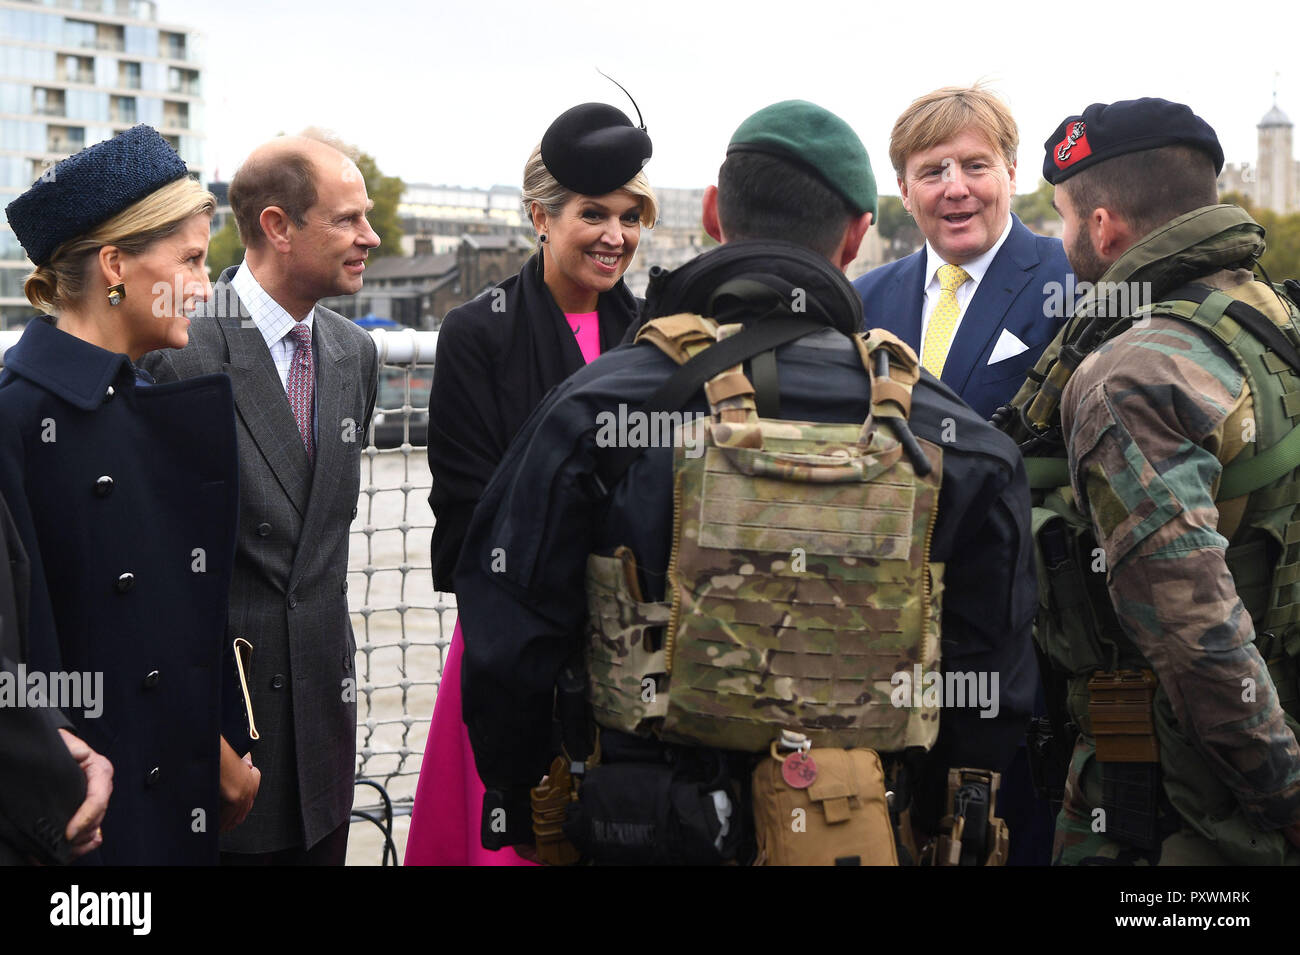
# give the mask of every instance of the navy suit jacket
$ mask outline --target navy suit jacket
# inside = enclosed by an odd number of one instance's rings
[[[1012,398],[1043,351],[1068,316],[1066,309],[1048,307],[1061,302],[1069,266],[1061,240],[1035,235],[1012,214],[1012,229],[968,304],[940,378],[985,420]],[[919,353],[927,251],[924,246],[914,254],[871,270],[853,282],[862,297],[865,328],[881,327],[895,333]],[[1028,347],[1025,351],[990,365],[988,361],[1005,328]],[[1062,283],[1055,297],[1051,293],[1050,283]]]

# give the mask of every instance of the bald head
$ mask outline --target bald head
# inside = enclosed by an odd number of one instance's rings
[[[346,181],[352,177],[360,178],[360,174],[351,158],[343,151],[347,148],[311,131],[302,135],[279,137],[256,148],[242,164],[230,184],[229,199],[243,244],[249,249],[260,248],[267,239],[260,221],[263,211],[269,207],[278,207],[298,229],[304,226],[307,212],[318,200],[317,184],[324,176],[337,173]]]

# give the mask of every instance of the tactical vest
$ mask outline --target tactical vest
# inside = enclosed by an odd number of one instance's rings
[[[862,424],[822,424],[758,418],[753,387],[737,364],[705,384],[711,414],[679,430],[674,450],[674,519],[667,602],[646,602],[640,593],[634,556],[626,549],[589,558],[587,576],[589,612],[587,662],[595,721],[607,728],[729,750],[764,752],[784,729],[804,734],[817,746],[866,747],[885,753],[932,745],[938,733],[939,706],[920,706],[895,675],[938,670],[943,566],[929,560],[941,480],[942,452],[936,445],[906,436],[930,466],[923,476],[901,442],[918,368],[914,352],[895,337],[880,330],[853,339],[872,383],[872,411]],[[739,329],[691,314],[652,320],[640,333],[680,364]],[[897,438],[880,426],[890,418],[905,423]]]
[[[1221,505],[1248,494],[1225,558],[1237,591],[1254,622],[1257,648],[1266,663],[1292,730],[1300,731],[1293,718],[1300,710],[1296,660],[1300,647],[1300,471],[1300,373],[1279,353],[1300,346],[1300,324],[1292,306],[1289,326],[1280,325],[1224,292],[1188,285],[1174,297],[1134,311],[1134,320],[1145,315],[1180,319],[1205,331],[1228,351],[1247,382],[1254,401],[1255,436],[1223,470],[1215,500]],[[1084,736],[1095,736],[1089,713],[1088,679],[1098,671],[1153,669],[1123,630],[1114,612],[1090,523],[1076,507],[1064,458],[1026,458],[1032,490],[1046,495],[1032,513],[1040,597],[1034,637],[1052,665],[1069,676],[1065,709]],[[1185,821],[1211,841],[1235,864],[1277,864],[1286,856],[1287,844],[1280,832],[1260,832],[1249,824],[1232,794],[1216,776],[1180,728],[1164,690],[1155,687],[1153,715],[1165,793]],[[1268,341],[1246,327],[1272,324]],[[1053,383],[1058,397],[1069,375]],[[1125,323],[1111,330],[1110,337],[1128,327]]]

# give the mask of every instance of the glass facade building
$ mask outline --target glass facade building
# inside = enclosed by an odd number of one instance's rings
[[[189,28],[157,22],[156,5],[150,0],[0,0],[0,328],[13,328],[34,314],[21,291],[30,266],[3,216],[3,206],[27,189],[53,162],[141,122],[155,127],[177,150],[194,174],[206,182],[201,38]]]

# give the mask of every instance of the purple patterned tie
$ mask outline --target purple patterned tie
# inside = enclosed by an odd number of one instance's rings
[[[297,343],[287,378],[286,389],[290,406],[302,437],[306,453],[310,461],[314,461],[314,446],[312,416],[314,380],[314,368],[311,339],[311,328],[303,323],[296,323],[288,333]]]

